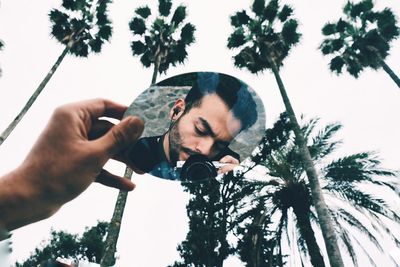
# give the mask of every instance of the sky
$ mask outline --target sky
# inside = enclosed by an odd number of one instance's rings
[[[343,139],[341,155],[363,151],[378,151],[386,167],[395,169],[399,167],[400,133],[399,117],[400,111],[400,90],[384,71],[365,70],[357,80],[346,74],[337,77],[328,70],[328,61],[317,49],[322,39],[321,29],[324,23],[338,19],[345,1],[289,0],[284,2],[294,5],[296,17],[300,20],[301,42],[292,51],[280,73],[297,116],[320,117],[322,122],[340,122],[344,125],[339,137]],[[101,97],[128,105],[150,85],[152,70],[143,68],[138,58],[132,56],[130,49],[132,38],[128,25],[136,7],[147,4],[154,10],[158,2],[140,0],[134,1],[120,0],[110,5],[110,17],[113,22],[114,32],[110,43],[105,44],[101,53],[84,59],[67,56],[31,109],[5,142],[0,147],[0,175],[10,171],[21,163],[57,106],[76,101]],[[61,1],[2,0],[0,8],[0,37],[5,43],[5,48],[0,53],[0,64],[3,71],[0,81],[0,130],[4,130],[21,109],[63,50],[62,46],[50,37],[50,23],[47,15],[51,9],[59,6]],[[147,175],[135,175],[133,179],[137,186],[128,199],[117,249],[118,266],[167,266],[179,258],[176,246],[184,239],[188,229],[185,207],[189,198],[178,183],[163,180]],[[236,11],[249,8],[251,1],[230,1],[186,1],[174,1],[174,7],[181,2],[187,6],[188,20],[196,26],[196,43],[188,49],[189,56],[184,65],[173,66],[166,75],[160,75],[158,81],[178,74],[195,71],[212,71],[230,74],[244,81],[256,91],[262,99],[266,110],[267,126],[271,126],[284,109],[273,75],[269,71],[256,75],[234,68],[232,58],[234,51],[226,49],[226,41],[232,30],[228,17]],[[12,240],[13,244],[12,262],[25,259],[44,237],[48,237],[51,228],[75,233],[82,232],[86,226],[94,226],[97,220],[107,220],[111,218],[117,194],[116,190],[93,184],[87,191],[63,207],[60,211],[50,218],[14,231]],[[400,39],[392,43],[391,53],[386,62],[395,72],[400,73]],[[389,7],[400,17],[400,5],[394,0],[375,0],[377,8]],[[124,165],[111,161],[105,167],[114,173],[123,174]],[[238,259],[228,259],[226,266],[243,266]],[[384,244],[386,252],[394,252],[394,248]],[[385,267],[386,257],[378,256]]]

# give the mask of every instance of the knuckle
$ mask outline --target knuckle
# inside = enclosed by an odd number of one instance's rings
[[[111,132],[115,143],[116,149],[120,150],[121,149],[125,146],[126,140],[126,138],[125,133],[118,129],[113,129]]]

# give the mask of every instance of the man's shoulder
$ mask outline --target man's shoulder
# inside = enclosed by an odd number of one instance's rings
[[[161,136],[151,136],[149,137],[143,137],[139,139],[138,138],[137,144],[141,144],[145,147],[142,148],[155,148],[158,146],[159,138],[160,140]]]
[[[147,172],[151,171],[156,164],[160,161],[157,151],[158,151],[159,141],[161,136],[153,136],[149,137],[144,137],[140,138],[134,146],[130,149],[129,154],[130,159],[134,162],[137,167],[143,171]]]

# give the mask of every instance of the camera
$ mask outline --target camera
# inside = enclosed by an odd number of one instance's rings
[[[217,175],[217,170],[226,164],[215,161],[211,161],[205,156],[200,154],[196,154],[191,156],[185,161],[178,161],[177,164],[176,169],[180,169],[180,180],[187,182],[195,182],[207,180],[215,178]]]

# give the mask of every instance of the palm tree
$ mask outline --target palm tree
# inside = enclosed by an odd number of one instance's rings
[[[400,36],[400,30],[395,15],[388,7],[381,11],[373,11],[374,6],[372,0],[364,0],[356,4],[349,1],[343,8],[344,16],[334,23],[326,23],[322,29],[322,32],[326,37],[320,45],[321,52],[325,55],[331,55],[330,66],[330,70],[338,74],[342,73],[343,66],[353,76],[357,78],[363,69],[369,67],[375,70],[383,68],[400,89],[400,79],[384,61],[389,54],[390,42]]]
[[[183,23],[187,15],[185,6],[179,5],[171,14],[172,0],[159,0],[159,4],[158,8],[159,14],[148,26],[146,23],[150,23],[151,9],[147,6],[140,7],[135,10],[135,15],[129,24],[129,26],[134,36],[134,40],[131,45],[132,52],[134,56],[140,56],[140,61],[146,68],[153,65],[153,74],[151,84],[155,84],[158,73],[166,72],[171,65],[175,66],[178,63],[183,63],[187,56],[186,47],[194,43],[195,39],[194,35],[195,27],[192,23]],[[172,14],[171,18],[168,17]]]
[[[159,15],[150,26],[146,26],[146,20],[150,18],[151,14],[151,9],[147,6],[140,7],[135,10],[136,16],[130,21],[129,26],[135,38],[131,45],[133,55],[141,55],[140,60],[145,67],[150,67],[153,63],[154,67],[151,83],[155,85],[158,73],[166,72],[171,64],[174,66],[178,63],[183,63],[187,56],[186,47],[195,41],[194,33],[196,27],[190,23],[183,24],[186,17],[186,7],[182,5],[178,6],[173,13],[169,23],[166,21],[171,13],[172,4],[171,0],[159,0]],[[117,243],[127,198],[127,192],[120,191],[116,202],[107,237],[104,255],[101,262],[101,266],[107,266],[114,265],[116,248]],[[133,172],[129,167],[126,167],[124,177],[131,179]],[[176,38],[176,34],[180,31],[180,38]]]
[[[332,215],[335,229],[344,247],[355,265],[357,265],[357,257],[355,248],[362,249],[372,265],[377,266],[377,260],[371,257],[367,248],[375,247],[384,253],[378,239],[381,234],[392,239],[395,245],[400,248],[399,238],[391,234],[383,219],[391,220],[396,223],[400,223],[400,216],[382,196],[381,192],[393,193],[398,198],[397,190],[398,186],[390,177],[394,177],[396,173],[381,167],[381,162],[374,153],[368,152],[358,153],[335,159],[331,156],[342,142],[334,139],[335,134],[341,129],[340,123],[333,123],[317,129],[318,119],[314,118],[306,122],[301,130],[307,141],[311,156],[316,164],[323,182],[323,191],[329,204],[329,209]],[[280,249],[281,243],[286,239],[292,243],[296,243],[301,255],[306,256],[307,252],[313,266],[324,266],[324,261],[319,248],[319,244],[315,237],[315,229],[320,228],[316,218],[315,207],[311,200],[310,183],[306,178],[304,165],[301,160],[299,148],[295,143],[295,138],[290,121],[284,113],[271,130],[283,132],[278,138],[273,138],[274,134],[268,132],[262,143],[261,154],[267,155],[258,164],[264,166],[268,171],[269,178],[264,181],[255,181],[251,184],[257,187],[252,197],[246,200],[252,207],[243,217],[255,216],[253,222],[257,221],[257,225],[262,225],[266,222],[277,220],[276,229],[277,248]],[[370,247],[362,241],[364,236],[372,242]],[[263,235],[258,235],[258,239],[264,239]]]
[[[279,68],[283,65],[283,61],[288,55],[291,48],[298,43],[301,35],[297,31],[298,23],[296,19],[292,18],[293,10],[290,6],[284,5],[281,9],[278,0],[271,0],[266,5],[265,0],[254,0],[252,7],[250,16],[244,9],[231,17],[231,23],[235,30],[228,39],[228,48],[233,49],[241,49],[234,58],[234,63],[237,68],[246,68],[253,73],[257,73],[266,69],[271,69],[275,77],[287,112],[296,135],[296,141],[301,151],[301,157],[307,171],[307,175],[310,182],[313,202],[317,211],[330,261],[332,267],[342,267],[343,263],[337,243],[337,239],[334,230],[330,214],[323,197],[317,174],[304,138],[279,73]]]
[[[0,146],[22,119],[42,91],[57,69],[66,55],[71,54],[80,57],[87,57],[91,52],[96,53],[100,52],[104,42],[110,39],[112,32],[111,23],[107,16],[107,7],[111,0],[63,0],[61,9],[52,9],[48,15],[52,24],[52,28],[51,35],[65,47],[63,51],[57,60],[20,112],[12,122],[0,136]]]

